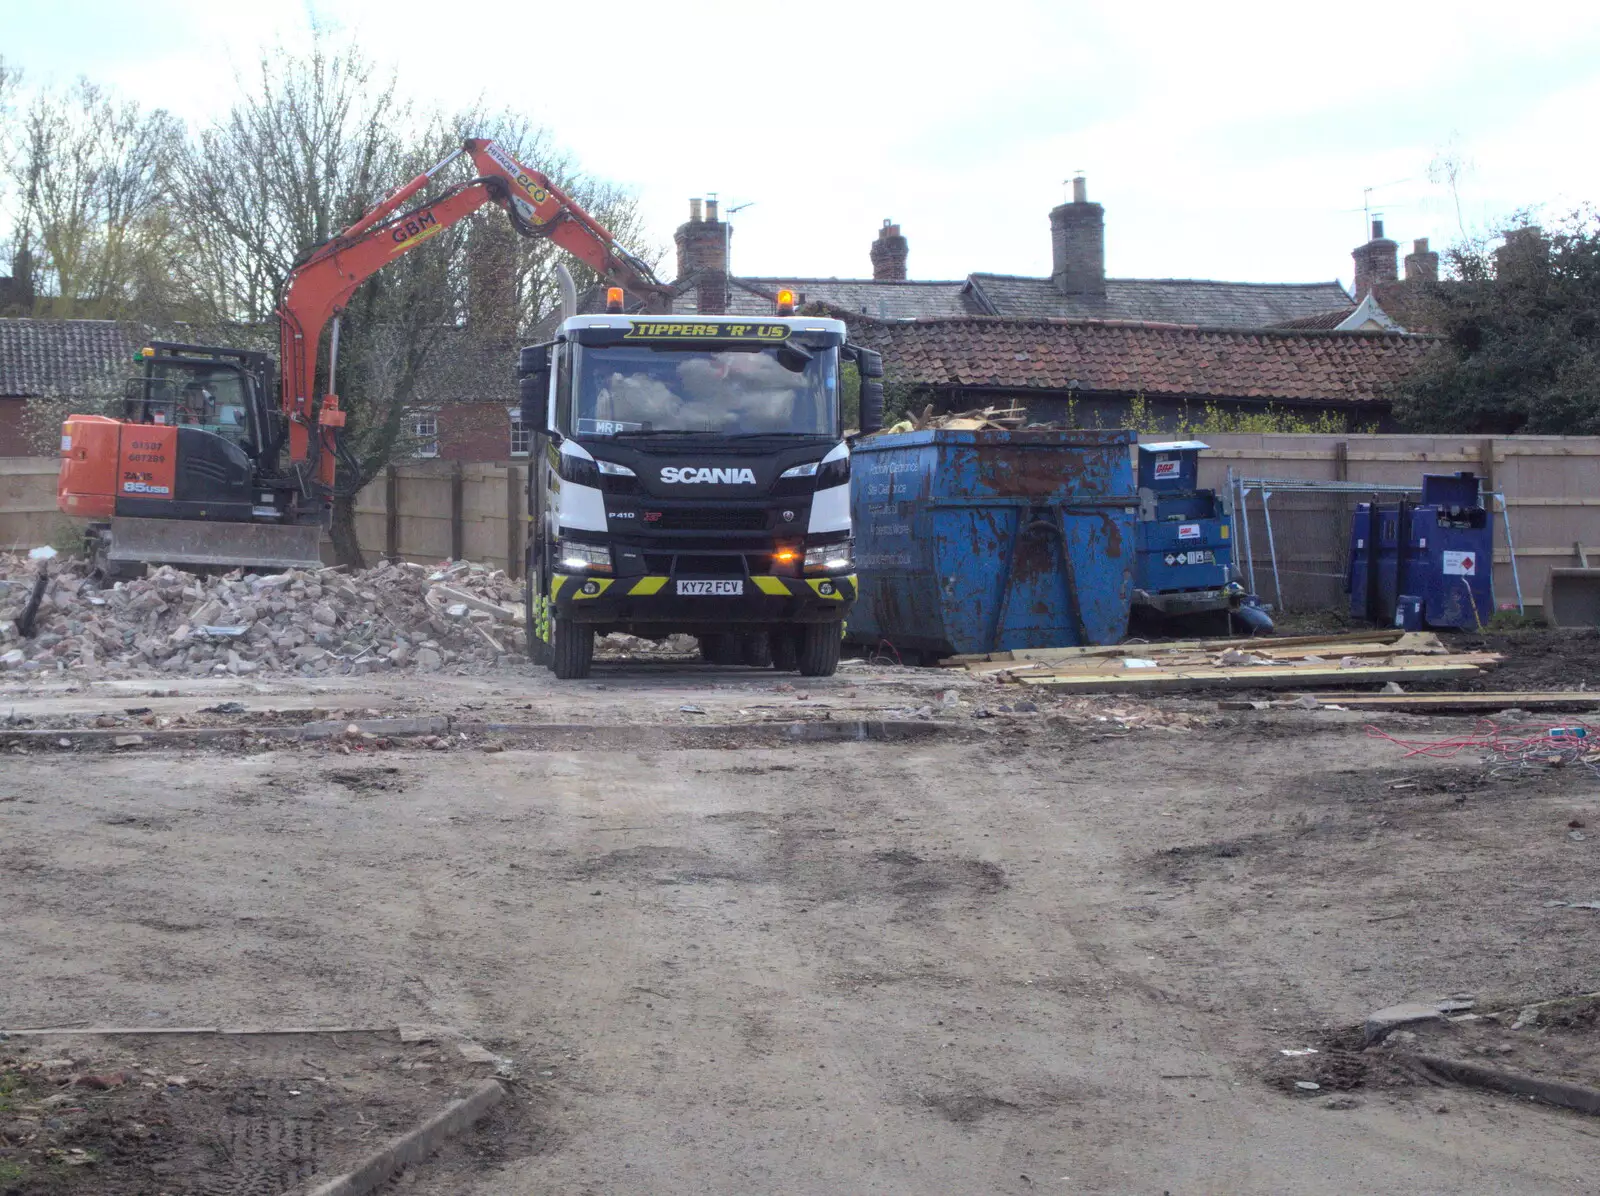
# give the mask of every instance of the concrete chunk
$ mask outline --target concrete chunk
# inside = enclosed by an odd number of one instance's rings
[[[1436,1003],[1411,1002],[1399,1004],[1378,1010],[1368,1015],[1365,1024],[1366,1041],[1368,1045],[1381,1041],[1395,1029],[1412,1024],[1443,1020],[1443,1013]]]

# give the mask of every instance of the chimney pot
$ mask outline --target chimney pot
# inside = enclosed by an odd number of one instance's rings
[[[1384,227],[1382,217],[1377,217],[1372,220],[1371,225],[1371,235],[1370,240],[1375,241],[1380,241],[1384,239]]]
[[[690,223],[698,223],[702,222],[702,199],[693,197],[690,201]]]
[[[707,222],[714,223],[718,221],[719,200],[715,197],[710,197],[706,199],[706,218]]]
[[[1413,245],[1413,252],[1419,254],[1429,252],[1429,238],[1415,238]]]
[[[1080,171],[1072,180],[1073,202],[1077,204],[1083,204],[1088,203],[1086,178]]]

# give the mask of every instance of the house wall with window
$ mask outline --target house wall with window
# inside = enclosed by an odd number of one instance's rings
[[[504,402],[458,402],[444,405],[431,414],[434,424],[434,456],[443,459],[476,462],[500,462],[527,458],[532,433],[520,427],[517,408]],[[413,435],[420,446],[427,441],[416,425],[429,416],[421,414],[413,417]]]

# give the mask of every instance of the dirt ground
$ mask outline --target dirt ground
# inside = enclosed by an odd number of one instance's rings
[[[74,1039],[73,1066],[30,1078],[12,1113],[91,1067],[211,1067],[219,1092],[311,1092],[316,1076],[341,1080],[300,1163],[326,1175],[376,1098],[402,1122],[474,1073],[455,1062],[424,1084],[400,1067],[447,1046],[392,1043],[394,1026],[449,1028],[509,1062],[514,1100],[481,1128],[395,1181],[393,1191],[447,1194],[586,1193],[1565,1193],[1598,1191],[1595,1119],[1405,1076],[1348,1037],[1373,1008],[1468,992],[1485,1013],[1600,988],[1599,912],[1571,904],[1599,899],[1600,780],[1580,768],[1488,779],[1475,758],[1412,759],[1368,724],[1401,738],[1445,738],[1474,721],[1314,710],[1220,712],[1210,700],[1035,699],[964,676],[854,665],[821,683],[655,662],[604,665],[591,683],[561,684],[534,673],[365,684],[223,681],[0,693],[6,726],[34,730],[179,719],[450,714],[448,751],[341,739],[103,750],[31,740],[0,758],[0,1027],[359,1026],[373,1038],[295,1039],[292,1056],[251,1054],[225,1037],[143,1062],[151,1039]],[[1593,1018],[1458,1031],[1468,1054],[1597,1085]],[[71,1152],[149,1112],[56,1103],[51,1148]],[[0,1123],[0,1167],[69,1169]],[[202,1191],[179,1117],[167,1133],[176,1191]],[[792,739],[789,726],[820,721],[865,728],[862,742]],[[12,1069],[49,1057],[52,1041],[18,1033],[0,1046]],[[117,1158],[101,1146],[97,1161],[72,1166],[116,1193]],[[882,724],[922,728],[917,738],[873,740]]]
[[[317,1168],[343,1169],[464,1094],[493,1068],[468,1062],[448,1039],[403,1041],[398,1032],[325,1034],[17,1036],[0,1050],[0,1140],[12,1143],[11,1159],[0,1163],[0,1191],[105,1196],[147,1196],[161,1192],[275,1196],[311,1179]],[[497,1157],[535,1146],[521,1123],[479,1146],[492,1146]]]

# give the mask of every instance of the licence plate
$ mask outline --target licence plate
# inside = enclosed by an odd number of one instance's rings
[[[677,580],[676,591],[679,596],[741,596],[743,592],[743,580]]]

